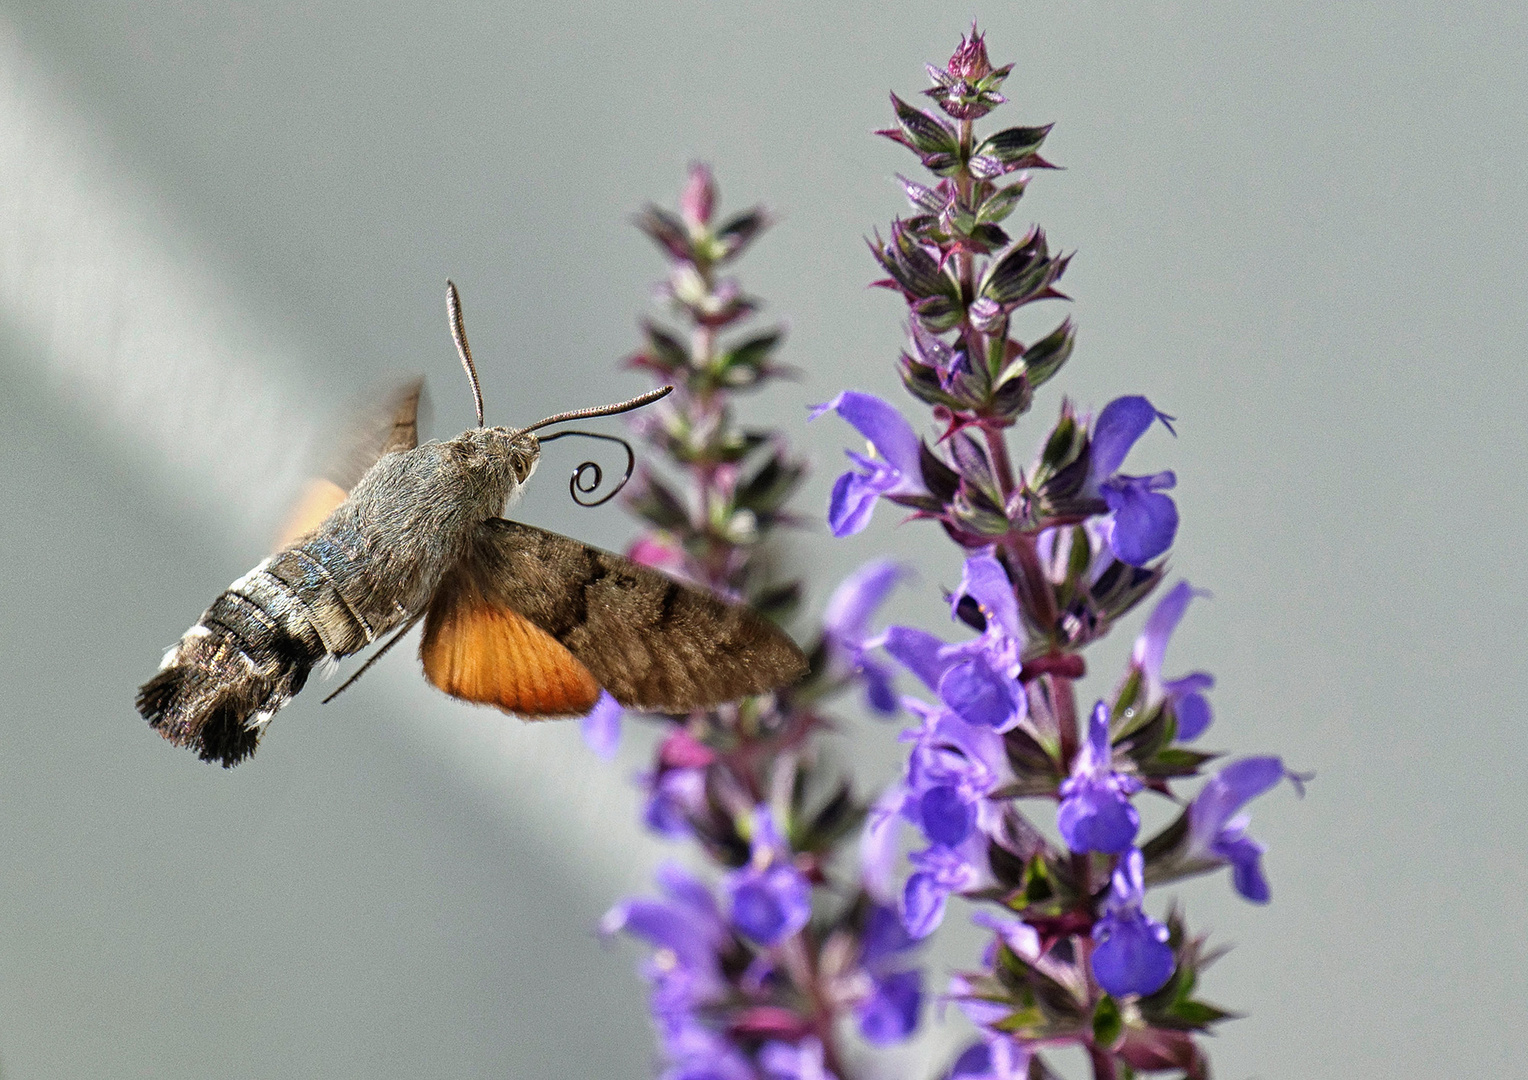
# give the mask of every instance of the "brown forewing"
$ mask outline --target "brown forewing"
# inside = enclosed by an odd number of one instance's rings
[[[804,655],[779,628],[744,606],[725,602],[705,590],[681,584],[655,571],[560,535],[501,518],[481,524],[462,572],[490,604],[517,612],[562,645],[623,705],[650,711],[679,712],[708,707],[790,685],[808,670]]]

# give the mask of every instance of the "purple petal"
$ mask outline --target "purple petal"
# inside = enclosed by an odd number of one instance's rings
[[[941,678],[951,662],[940,654],[947,643],[927,632],[908,627],[892,626],[884,634],[882,645],[886,652],[901,663],[931,690],[937,691]]]
[[[811,415],[812,420],[831,408],[860,432],[889,464],[910,481],[921,477],[920,442],[911,426],[895,407],[873,395],[855,391],[845,391],[830,402],[813,408]]]
[[[884,962],[914,948],[917,944],[907,933],[895,908],[883,903],[873,903],[868,912],[861,938],[860,965],[873,972],[881,970]]]
[[[1129,477],[1115,477],[1102,485],[1101,494],[1114,515],[1114,528],[1110,543],[1121,562],[1140,567],[1165,552],[1172,544],[1179,522],[1177,509],[1171,498],[1150,487],[1149,483],[1168,473],[1149,478]]]
[[[881,559],[866,564],[855,571],[836,588],[829,600],[823,616],[824,629],[834,637],[845,643],[862,644],[867,635],[870,620],[896,584],[911,574],[910,568],[893,560]]]
[[[718,928],[721,924],[720,914],[717,908],[715,899],[709,888],[697,878],[673,862],[665,861],[659,865],[654,875],[656,883],[670,898],[695,912]]]
[[[1266,849],[1263,845],[1247,836],[1239,836],[1233,839],[1224,838],[1214,846],[1215,852],[1231,864],[1233,884],[1237,892],[1251,902],[1262,904],[1268,903],[1271,897],[1271,890],[1262,870],[1261,858]]]
[[[810,918],[810,887],[803,875],[791,865],[778,863],[760,872],[749,868],[732,876],[727,885],[731,904],[730,922],[742,935],[762,945],[773,946],[800,930]]]
[[[1168,641],[1185,613],[1190,602],[1196,594],[1187,581],[1180,581],[1154,607],[1134,645],[1132,657],[1134,664],[1142,670],[1150,687],[1155,691],[1162,684],[1161,672]]]
[[[1029,1075],[1030,1053],[1013,1039],[988,1033],[984,1033],[984,1040],[969,1047],[958,1057],[946,1080],[1025,1080]],[[971,1002],[961,1002],[963,1010],[971,1012]],[[1001,1014],[993,1020],[1002,1019]]]
[[[894,866],[898,853],[898,826],[901,809],[906,800],[906,791],[899,783],[886,790],[873,804],[867,816],[860,838],[859,852],[862,878],[866,891],[874,898],[888,904],[893,896],[892,879]]]
[[[623,709],[608,692],[602,691],[594,707],[579,723],[583,740],[600,759],[608,761],[613,759],[618,748],[621,735]]]
[[[1200,736],[1211,724],[1213,717],[1211,708],[1206,698],[1202,694],[1195,692],[1178,699],[1173,706],[1177,724],[1177,740],[1181,742],[1191,742]]]
[[[1190,807],[1190,831],[1195,844],[1203,850],[1208,850],[1234,814],[1251,799],[1271,789],[1287,774],[1281,759],[1272,755],[1238,760],[1219,771],[1197,795]]]
[[[904,1040],[915,1030],[922,1001],[922,980],[920,971],[910,970],[890,974],[874,980],[872,994],[856,1007],[860,1030],[867,1041],[874,1045],[883,1046]]]
[[[657,834],[680,839],[690,835],[689,811],[699,806],[704,800],[704,770],[697,768],[675,768],[662,771],[656,778],[648,781],[652,784],[644,810],[644,823]]]
[[[911,875],[904,886],[902,922],[913,939],[923,939],[942,923],[949,889],[938,882],[933,874],[921,871]]]
[[[1095,423],[1090,446],[1090,476],[1096,484],[1117,473],[1133,445],[1160,416],[1166,427],[1167,421],[1144,396],[1125,396],[1113,400],[1103,410]]]
[[[764,1044],[759,1053],[758,1059],[763,1071],[764,1080],[836,1080],[835,1074],[826,1069],[822,1044],[818,1039],[810,1036],[795,1044],[779,1041],[772,1041]]]
[[[625,932],[644,939],[654,946],[671,950],[683,965],[693,967],[703,967],[715,963],[715,943],[711,927],[693,911],[672,903],[644,898],[633,898],[617,904],[601,919],[600,931],[607,936],[619,932]]]
[[[970,835],[976,820],[976,805],[963,796],[957,788],[946,785],[930,787],[919,799],[919,815],[921,828],[931,842],[951,847],[958,845]]]
[[[998,625],[1010,638],[1021,639],[1023,635],[1019,623],[1017,603],[1012,585],[998,560],[988,551],[966,558],[960,589],[952,596],[952,618],[961,597],[969,595],[976,601],[990,621],[996,621]]]
[[[1094,935],[1099,942],[1092,956],[1092,968],[1100,986],[1116,998],[1131,994],[1150,994],[1161,988],[1171,976],[1175,966],[1174,954],[1167,942],[1168,928],[1150,920],[1137,909],[1117,916],[1107,916],[1095,926]]]
[[[1058,829],[1070,849],[1075,852],[1097,851],[1107,853],[1118,853],[1128,850],[1134,842],[1139,826],[1139,814],[1130,802],[1114,784],[1084,780],[1073,783],[1070,794],[1061,801],[1057,816]]]
[[[882,716],[891,716],[899,711],[899,701],[894,687],[892,672],[885,666],[873,660],[861,658],[859,673],[865,688],[867,705],[874,712]]]
[[[831,492],[828,516],[828,522],[834,536],[840,538],[862,531],[868,524],[881,490],[858,474],[851,471],[839,476]]]
[[[992,669],[984,656],[978,654],[953,664],[940,678],[937,691],[942,701],[968,724],[1004,731],[1023,717],[1023,698],[1019,696],[1015,683]]]

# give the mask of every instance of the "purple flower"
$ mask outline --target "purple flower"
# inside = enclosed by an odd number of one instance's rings
[[[861,937],[860,966],[871,980],[871,993],[856,1005],[855,1010],[863,1036],[874,1045],[883,1046],[904,1040],[915,1030],[922,1002],[922,975],[918,969],[900,969],[906,953],[917,947],[917,941],[908,934],[894,908],[883,904],[875,904],[870,909]]]
[[[1213,687],[1215,679],[1207,673],[1196,672],[1175,680],[1163,681],[1162,666],[1168,641],[1194,596],[1208,596],[1206,592],[1193,590],[1187,582],[1179,582],[1154,608],[1133,648],[1132,664],[1143,676],[1146,693],[1146,706],[1149,710],[1165,700],[1171,705],[1177,722],[1177,738],[1184,742],[1192,741],[1205,731],[1212,721],[1212,712],[1203,692]]]
[[[1131,848],[1113,873],[1110,895],[1105,902],[1105,915],[1093,928],[1093,938],[1097,944],[1092,956],[1092,966],[1099,985],[1116,998],[1131,994],[1148,995],[1161,988],[1171,976],[1175,966],[1174,954],[1168,943],[1169,933],[1167,927],[1148,918],[1141,908],[1144,897],[1143,858],[1140,850]]]
[[[893,715],[898,708],[890,668],[868,654],[869,624],[871,618],[895,585],[911,573],[908,568],[891,560],[876,560],[861,567],[842,582],[830,597],[823,617],[824,637],[832,654],[845,668],[858,674],[865,684],[868,707],[883,715]]]
[[[618,748],[621,735],[623,709],[608,692],[602,691],[594,707],[580,722],[581,734],[585,742],[596,755],[606,761],[613,759]]]
[[[1268,903],[1271,893],[1261,866],[1261,857],[1266,848],[1245,834],[1250,816],[1237,812],[1251,799],[1269,790],[1287,776],[1302,796],[1305,777],[1288,771],[1278,757],[1263,756],[1241,759],[1226,766],[1207,783],[1188,808],[1189,834],[1186,861],[1206,869],[1225,864],[1231,865],[1234,888],[1253,903]]]
[[[1029,1075],[1030,1053],[1012,1038],[985,1032],[983,1040],[968,1047],[957,1059],[946,1080],[1024,1080]]]
[[[920,462],[921,444],[911,426],[893,406],[872,395],[854,391],[845,391],[831,401],[814,407],[809,418],[814,419],[828,411],[834,411],[858,430],[870,444],[875,458],[847,452],[847,456],[863,471],[847,471],[836,480],[831,494],[828,519],[833,535],[841,537],[860,532],[868,524],[877,498],[883,495],[926,494]]]
[[[1108,707],[1100,701],[1093,710],[1087,740],[1074,761],[1071,775],[1060,787],[1061,801],[1057,816],[1058,829],[1070,848],[1077,852],[1095,851],[1120,854],[1132,846],[1139,826],[1139,815],[1128,799],[1143,786],[1137,778],[1113,770]]]
[[[648,793],[643,812],[643,819],[648,828],[660,835],[676,839],[688,837],[691,833],[691,815],[705,806],[705,770],[701,768],[662,768],[654,772],[643,774],[641,781]]]
[[[727,992],[719,957],[733,939],[710,892],[705,885],[673,864],[663,864],[655,874],[664,899],[641,897],[624,900],[612,907],[601,920],[600,931],[606,937],[622,931],[645,940],[655,949],[642,972],[652,987],[651,1008],[662,1029],[682,1029],[696,1005],[720,999]]]
[[[901,627],[890,627],[880,641],[884,648],[940,696],[941,701],[967,724],[1003,732],[1025,719],[1028,704],[1018,678],[1022,665],[1021,652],[1023,637],[1012,587],[1003,568],[988,549],[966,558],[961,586],[952,597],[952,615],[967,600],[974,601],[987,624],[979,639],[952,645],[922,631]]]
[[[922,1001],[922,977],[920,971],[913,969],[890,973],[873,979],[873,992],[855,1007],[860,1030],[865,1039],[873,1045],[884,1046],[905,1040],[915,1030]]]
[[[696,1023],[687,1023],[665,1034],[665,1050],[672,1063],[661,1075],[660,1080],[757,1080],[757,1074],[742,1051],[721,1034]]]
[[[924,851],[910,854],[909,860],[915,870],[905,884],[903,892],[902,917],[905,928],[914,939],[921,939],[931,933],[942,921],[948,898],[953,893],[970,891],[986,885],[989,875],[983,868],[986,862],[986,840],[978,833],[974,833],[958,848],[934,845]]]
[[[764,946],[776,945],[805,926],[811,915],[810,885],[791,860],[790,852],[774,826],[772,815],[767,807],[760,806],[754,811],[750,863],[729,875],[724,885],[730,898],[731,923],[743,936]]]
[[[1178,512],[1171,498],[1160,493],[1176,486],[1174,473],[1167,471],[1149,476],[1127,476],[1117,472],[1132,446],[1157,419],[1171,432],[1171,418],[1155,409],[1144,396],[1128,396],[1115,399],[1106,406],[1095,423],[1091,440],[1089,477],[1084,490],[1103,499],[1112,514],[1114,526],[1110,543],[1119,560],[1140,567],[1170,548],[1178,525]]]
[[[836,1080],[835,1074],[827,1069],[824,1062],[824,1047],[816,1037],[808,1036],[796,1044],[774,1041],[764,1044],[759,1053],[758,1060],[763,1072],[764,1080]]]
[[[996,826],[996,811],[989,807],[984,796],[1012,776],[1001,736],[988,727],[970,724],[950,711],[907,698],[906,705],[924,721],[920,729],[902,736],[913,743],[906,770],[903,815],[921,829],[932,843],[952,848],[964,844],[986,817],[989,830]]]

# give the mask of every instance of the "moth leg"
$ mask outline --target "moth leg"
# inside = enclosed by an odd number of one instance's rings
[[[363,665],[335,690],[323,699],[322,703],[327,704],[355,682],[373,665],[406,635],[425,616],[423,610],[404,624],[401,629],[368,659]]]

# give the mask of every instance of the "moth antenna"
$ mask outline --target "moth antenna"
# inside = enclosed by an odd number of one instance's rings
[[[567,436],[579,436],[613,442],[621,446],[626,454],[627,460],[623,476],[612,489],[599,498],[587,502],[582,496],[591,495],[599,489],[603,481],[603,472],[601,466],[593,460],[587,460],[579,464],[570,477],[569,484],[570,496],[577,505],[588,508],[598,507],[610,501],[621,491],[633,475],[635,466],[635,453],[630,443],[623,438],[614,435],[577,430],[567,430],[541,438],[540,442],[545,443]]]
[[[652,390],[622,403],[571,411],[554,415],[519,430],[515,434],[521,434],[560,423],[619,414],[637,409],[659,400],[672,392],[675,388],[671,385]]]
[[[452,281],[448,279],[447,286],[447,299],[448,317],[454,342],[462,364],[468,375],[474,399],[478,428],[484,427],[484,409],[479,380],[472,358],[465,332],[462,310],[458,290]]]

